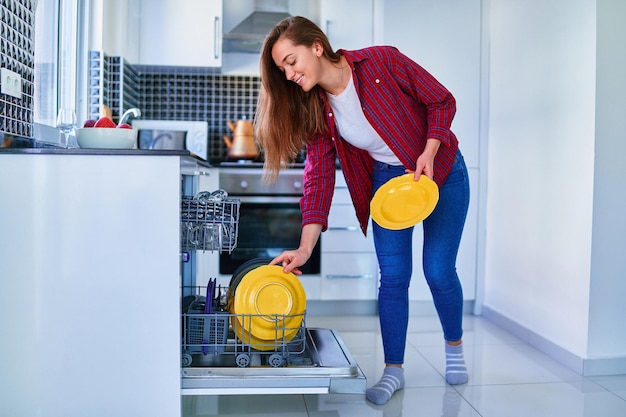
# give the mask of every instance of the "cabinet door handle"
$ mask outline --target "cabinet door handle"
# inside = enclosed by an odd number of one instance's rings
[[[357,226],[348,226],[344,227],[328,227],[328,229],[326,230],[333,231],[358,231],[361,229]]]
[[[326,277],[328,279],[372,279],[374,275],[370,274],[327,274]]]
[[[214,20],[214,58],[217,59],[219,58],[219,41],[221,34],[221,29],[219,24],[220,22],[220,17],[215,15]]]

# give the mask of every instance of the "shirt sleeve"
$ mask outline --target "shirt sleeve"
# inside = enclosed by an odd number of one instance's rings
[[[426,110],[428,127],[426,137],[440,140],[444,145],[449,146],[451,134],[450,128],[456,111],[456,102],[453,96],[435,77],[414,61],[395,48],[390,47],[392,73],[401,90],[413,98],[418,106],[424,106]]]
[[[300,206],[302,214],[302,226],[313,223],[322,225],[322,232],[328,229],[328,217],[333,195],[335,182],[335,167],[336,151],[331,139],[322,135],[317,135],[307,146],[307,160],[305,165],[303,191],[303,196],[300,202]]]

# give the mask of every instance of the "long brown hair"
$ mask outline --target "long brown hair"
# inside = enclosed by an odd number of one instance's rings
[[[327,37],[315,23],[303,17],[296,16],[284,19],[275,26],[266,37],[261,53],[260,64],[261,84],[255,119],[255,136],[264,153],[265,181],[274,181],[280,170],[292,161],[313,135],[324,132],[326,125],[323,113],[323,106],[318,94],[317,86],[306,92],[294,82],[287,80],[284,74],[275,64],[272,58],[272,48],[279,39],[287,38],[295,45],[311,46],[318,41],[323,49],[323,56],[333,62],[340,62],[340,55],[334,52]]]

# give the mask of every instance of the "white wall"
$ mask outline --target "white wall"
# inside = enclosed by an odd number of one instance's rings
[[[591,267],[590,307],[588,357],[597,358],[626,357],[626,334],[623,319],[626,315],[626,220],[624,216],[626,205],[626,188],[623,183],[626,170],[622,157],[626,152],[626,51],[626,28],[622,20],[626,14],[626,2],[619,0],[598,0],[597,23],[597,75],[596,115],[594,181],[594,204]],[[614,369],[619,365],[610,361],[594,361],[602,364],[601,368],[610,367]],[[596,372],[595,364],[585,364],[588,372]],[[622,372],[626,372],[626,367],[622,366]],[[601,373],[607,369],[597,369]]]
[[[606,309],[604,296],[612,289],[605,282],[625,275],[624,260],[607,259],[605,249],[617,243],[623,252],[625,237],[610,240],[612,225],[601,212],[614,215],[623,210],[624,192],[620,191],[621,210],[615,206],[615,197],[602,187],[608,179],[611,191],[624,188],[618,181],[615,170],[624,173],[623,165],[611,164],[612,171],[601,168],[620,154],[614,146],[620,132],[623,150],[623,113],[619,122],[596,116],[602,107],[625,101],[617,95],[596,94],[596,29],[602,25],[596,23],[596,0],[525,0],[490,0],[489,26],[490,52],[488,182],[484,305],[490,311],[528,330],[539,342],[573,356],[573,365],[583,370],[588,358],[600,356],[626,356],[626,334],[614,331],[624,315],[624,309]],[[616,12],[618,0],[599,0],[607,6],[606,19]],[[598,87],[610,86],[612,80],[598,79]],[[617,69],[609,73],[613,80],[624,76]],[[613,288],[624,296],[624,283]],[[616,271],[605,277],[606,271]],[[620,297],[613,295],[610,302]]]

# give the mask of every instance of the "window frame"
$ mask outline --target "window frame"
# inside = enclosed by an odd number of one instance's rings
[[[36,101],[44,101],[35,103],[35,109],[33,119],[34,124],[53,128],[56,124],[56,115],[59,108],[72,108],[76,111],[79,123],[86,118],[87,112],[88,63],[88,20],[90,4],[90,0],[39,0],[36,7],[35,30],[36,38],[39,42],[35,41],[35,53],[36,59],[34,79],[36,95]],[[37,61],[42,57],[52,62]],[[50,51],[50,45],[57,50]],[[40,72],[47,68],[45,73]],[[49,48],[41,50],[37,48]]]

